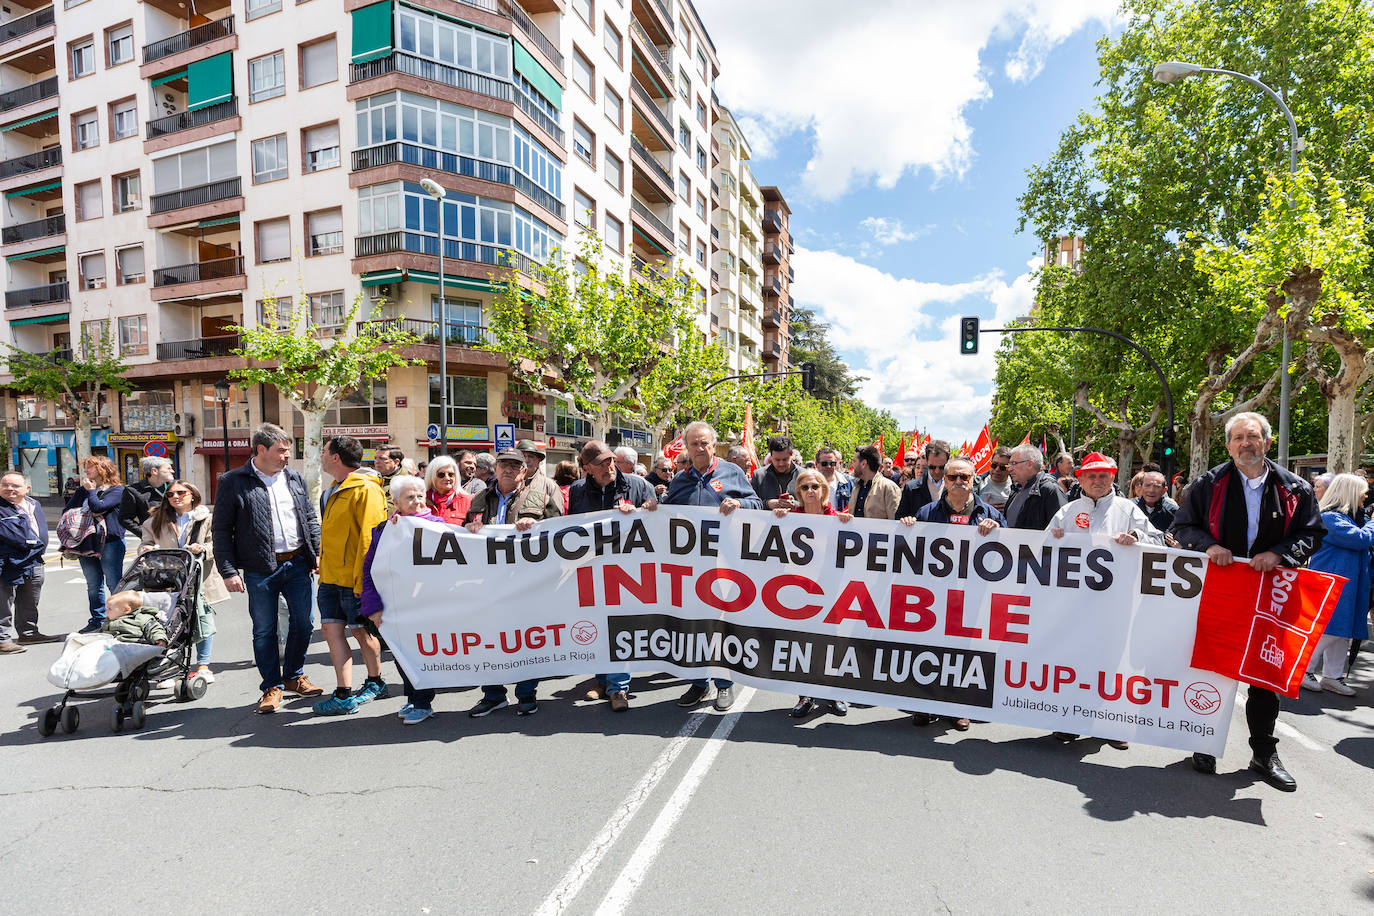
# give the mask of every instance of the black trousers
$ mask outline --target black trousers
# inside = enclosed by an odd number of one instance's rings
[[[1255,757],[1264,760],[1276,752],[1278,742],[1274,736],[1275,726],[1280,707],[1279,695],[1270,690],[1251,685],[1248,690],[1246,708],[1246,716],[1250,734],[1249,743]]]

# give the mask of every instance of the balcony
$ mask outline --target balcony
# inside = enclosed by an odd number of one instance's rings
[[[642,220],[645,225],[658,232],[667,243],[667,247],[671,249],[675,244],[675,237],[673,231],[643,203],[631,196],[632,218],[636,217]]]
[[[189,283],[213,280],[220,280],[245,276],[243,256],[235,256],[164,268],[155,269],[153,275],[153,286],[157,288]]]
[[[54,76],[35,83],[0,94],[0,112],[7,112],[33,103],[56,98],[58,94],[58,78]]]
[[[765,344],[763,353],[766,358],[777,360],[782,358],[782,350],[781,345],[778,341],[773,341]]]
[[[5,291],[6,308],[19,308],[27,306],[70,301],[69,284],[66,280],[41,286]]]
[[[539,29],[517,4],[500,0],[499,5],[500,12],[513,20],[519,30],[533,42],[555,67],[563,72],[564,66],[564,59],[554,42]]]
[[[781,284],[780,279],[775,276],[765,280],[762,285],[762,294],[767,297],[776,297],[781,295]]]
[[[780,248],[774,242],[770,242],[764,246],[762,254],[763,263],[776,266],[780,264],[782,256]]]
[[[795,268],[790,266],[788,268],[788,278],[790,283],[795,281]]]
[[[236,356],[232,351],[242,346],[241,335],[234,334],[224,336],[158,343],[156,349],[158,361],[171,361],[231,357]]]
[[[350,82],[355,83],[384,76],[394,72],[507,101],[515,101],[516,93],[511,83],[402,52],[393,52],[387,56],[363,63],[350,64]]]
[[[146,139],[150,140],[177,132],[203,126],[236,117],[238,113],[237,98],[231,98],[225,101],[191,111],[181,112],[146,122]]]
[[[670,171],[661,164],[646,147],[635,138],[631,136],[631,147],[635,162],[644,167],[650,175],[656,178],[663,185],[660,189],[670,202],[673,197],[673,181]]]
[[[674,134],[670,121],[658,106],[657,102],[653,98],[637,81],[632,79],[630,84],[633,97],[640,102],[640,106],[649,113],[663,130],[670,139]]]
[[[660,50],[644,28],[637,20],[631,18],[630,22],[632,35],[640,41],[648,61],[657,67],[657,74],[667,86],[672,86],[675,82],[672,70],[671,57]]]
[[[667,279],[664,273],[657,267],[648,263],[645,259],[636,254],[632,258],[633,269],[643,276],[652,280],[663,281]]]
[[[354,151],[352,155],[352,171],[358,171],[400,163],[431,171],[436,170],[513,187],[560,220],[565,220],[565,204],[512,167],[419,146],[403,141],[394,141]]]
[[[439,251],[438,236],[407,230],[394,230],[389,232],[355,237],[355,257],[362,258],[388,254],[407,253],[437,258]],[[445,239],[444,254],[446,259],[479,263],[501,267],[510,267],[528,275],[534,264],[527,256],[503,247],[453,239]]]
[[[235,34],[234,17],[230,16],[200,25],[175,35],[145,45],[142,50],[142,61],[145,65],[231,35]]]
[[[65,234],[66,229],[64,213],[12,226],[7,226],[0,230],[0,243],[8,245]]]
[[[17,157],[0,162],[0,181],[11,178],[28,174],[61,165],[62,161],[62,148],[58,146]]]
[[[0,47],[10,41],[37,31],[47,26],[55,25],[54,7],[50,5],[31,13],[0,24]]]
[[[232,199],[241,196],[241,178],[232,178],[160,194],[153,195],[150,202],[150,214],[159,214],[186,208]]]
[[[397,329],[415,335],[424,344],[438,344],[438,322],[433,320],[397,319],[360,320],[356,325],[356,332],[359,338],[373,334]],[[445,343],[462,347],[478,347],[485,343],[495,343],[495,338],[485,325],[449,321]]]
[[[783,232],[783,223],[780,211],[772,209],[765,208],[762,223],[763,228],[766,233],[775,234]]]
[[[765,310],[762,317],[762,326],[766,328],[781,328],[783,321],[782,314],[779,310],[770,308]]]

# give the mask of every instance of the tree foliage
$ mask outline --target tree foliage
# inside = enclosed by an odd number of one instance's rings
[[[828,325],[820,320],[813,310],[803,307],[793,307],[789,317],[789,360],[794,367],[810,361],[815,367],[815,397],[823,400],[841,397],[853,398],[856,394],[861,377],[854,375],[841,359],[828,339]]]

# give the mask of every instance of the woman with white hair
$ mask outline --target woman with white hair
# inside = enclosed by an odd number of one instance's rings
[[[1374,521],[1364,522],[1363,501],[1369,486],[1363,477],[1342,472],[1333,476],[1320,501],[1321,517],[1326,531],[1319,548],[1309,561],[1309,569],[1341,575],[1348,580],[1313,654],[1302,687],[1316,691],[1327,691],[1351,697],[1356,692],[1341,680],[1352,639],[1367,640],[1371,582],[1370,548],[1374,546]]]
[[[1312,484],[1315,498],[1320,502],[1326,490],[1329,486],[1334,476],[1333,474],[1328,472],[1316,475],[1312,480]]]
[[[459,487],[459,468],[457,463],[452,457],[442,456],[429,462],[426,472],[426,501],[435,515],[449,524],[462,525],[471,503],[471,496]]]

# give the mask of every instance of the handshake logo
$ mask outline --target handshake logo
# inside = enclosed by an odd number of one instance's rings
[[[1275,634],[1269,634],[1265,639],[1260,651],[1260,656],[1261,660],[1278,668],[1282,668],[1284,660],[1284,653],[1278,644]]]

